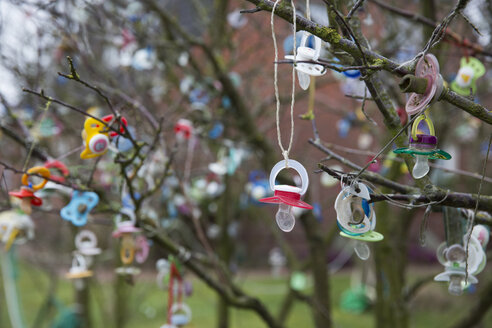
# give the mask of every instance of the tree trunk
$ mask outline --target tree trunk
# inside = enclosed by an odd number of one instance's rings
[[[405,328],[409,327],[409,319],[407,305],[405,298],[405,273],[407,261],[407,246],[408,230],[411,225],[413,213],[412,211],[397,209],[385,202],[380,204],[375,205],[378,222],[375,230],[384,235],[384,240],[380,242],[374,243],[374,256],[376,271],[376,287],[377,297],[375,307],[375,313],[376,327],[381,328]],[[401,163],[395,161],[391,169],[390,178],[396,179],[399,175],[400,167]],[[398,216],[400,219],[394,219]]]
[[[329,291],[329,285],[327,265],[326,259],[325,246],[321,232],[320,226],[314,217],[311,210],[301,217],[301,221],[304,226],[306,234],[306,238],[309,244],[311,267],[314,283],[313,306],[312,308],[314,317],[315,325],[318,328],[328,328],[332,327],[331,316],[331,307]]]
[[[115,328],[123,328],[127,320],[127,315],[128,311],[127,306],[127,299],[128,295],[126,283],[124,276],[118,275],[114,285],[115,301],[114,305],[115,307],[114,311],[115,315]]]
[[[231,177],[226,174],[224,180],[225,190],[222,197],[222,203],[217,218],[220,229],[220,232],[218,248],[218,253],[220,258],[226,265],[228,270],[230,263],[231,257],[233,250],[233,246],[228,231],[230,221],[229,218],[231,212],[230,207],[231,198],[230,181]],[[219,295],[217,313],[218,317],[217,324],[217,328],[229,328],[229,307],[226,301]]]
[[[76,279],[73,281],[75,296],[75,301],[77,314],[80,322],[80,327],[84,327],[91,328],[90,312],[89,289],[89,284],[90,278],[86,278],[82,279]],[[75,237],[78,231],[78,230],[75,226],[71,226],[72,235],[73,239],[73,246],[75,249]]]
[[[92,327],[90,316],[90,312],[89,289],[89,277],[84,279],[77,279],[80,281],[74,281],[76,294],[76,301],[77,311],[80,322],[80,327],[88,328]]]

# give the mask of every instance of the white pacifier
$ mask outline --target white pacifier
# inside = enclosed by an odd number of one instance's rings
[[[285,58],[291,60],[296,61],[295,66],[299,80],[299,84],[303,90],[307,90],[310,84],[310,76],[320,76],[326,73],[325,67],[322,65],[310,63],[300,63],[297,61],[318,61],[321,51],[321,39],[316,36],[312,36],[309,32],[304,32],[301,41],[300,45],[297,49],[296,58],[292,55],[286,55]],[[307,46],[307,41],[311,35],[314,39],[314,49]]]

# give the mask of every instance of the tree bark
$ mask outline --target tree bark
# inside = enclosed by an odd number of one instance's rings
[[[226,174],[224,180],[225,190],[223,194],[221,207],[217,217],[220,230],[218,253],[221,260],[227,265],[227,269],[229,269],[230,262],[233,249],[233,245],[230,238],[228,230],[230,222],[229,221],[231,196],[230,181],[231,177]],[[222,296],[218,296],[217,320],[217,328],[228,328],[230,316],[229,313],[229,306],[226,300]]]
[[[411,222],[412,211],[404,212],[400,210],[396,211],[394,207],[390,208],[388,202],[383,204],[376,204],[377,210],[378,222],[376,230],[384,235],[384,240],[380,242],[374,243],[374,257],[376,266],[376,286],[377,298],[375,306],[375,313],[376,327],[381,328],[405,328],[409,327],[409,319],[407,305],[404,295],[405,285],[405,274],[407,258],[406,254],[407,250],[406,245],[408,232]],[[394,177],[399,176],[400,163],[394,162],[390,175]],[[401,216],[399,215],[407,216],[401,220],[395,220],[394,216]]]
[[[76,294],[76,301],[77,311],[80,322],[80,327],[91,328],[92,326],[90,318],[90,311],[89,288],[89,280],[90,279],[86,278],[79,282],[75,282],[76,288],[75,286]]]
[[[304,227],[306,238],[309,244],[311,267],[314,283],[313,307],[312,307],[314,318],[316,328],[328,328],[332,327],[331,314],[331,305],[329,291],[329,283],[326,256],[325,252],[326,248],[325,245],[319,224],[314,217],[311,210],[301,217],[301,221]]]

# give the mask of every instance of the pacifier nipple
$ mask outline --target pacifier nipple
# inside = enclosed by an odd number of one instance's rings
[[[463,292],[462,285],[462,281],[463,277],[458,275],[451,275],[449,283],[448,292],[452,295],[458,296],[462,294]]]
[[[292,211],[292,206],[285,204],[280,204],[278,212],[276,214],[276,221],[280,229],[285,232],[289,232],[294,229],[295,222],[295,218]]]
[[[430,169],[427,156],[415,154],[416,160],[416,162],[413,168],[412,173],[412,174],[415,179],[419,179],[424,177],[428,173]]]
[[[357,255],[360,259],[365,261],[366,260],[370,257],[370,249],[366,242],[356,241],[356,243],[354,247],[354,250]]]

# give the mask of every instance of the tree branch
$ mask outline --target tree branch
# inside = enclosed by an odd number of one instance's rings
[[[172,240],[166,237],[165,234],[157,232],[154,227],[144,224],[143,227],[149,238],[150,238],[158,245],[166,249],[172,254],[178,257],[186,267],[187,267],[211,288],[217,292],[222,297],[232,306],[245,309],[250,309],[257,313],[264,322],[271,328],[280,328],[282,327],[273,316],[262,302],[258,299],[247,295],[240,289],[236,286],[234,288],[234,293],[229,290],[221,283],[209,276],[197,262],[197,258],[181,246],[176,245]]]
[[[472,307],[470,311],[467,311],[467,315],[460,321],[452,326],[452,328],[466,328],[473,327],[480,323],[483,318],[492,305],[492,281],[489,281],[484,287],[481,291],[476,303]]]
[[[341,49],[356,58],[360,56],[360,50],[354,42],[341,37],[336,30],[315,23],[300,16],[296,16],[296,21],[298,29],[307,31],[316,36],[329,43],[334,47]],[[489,124],[492,124],[492,112],[483,106],[455,93],[446,87],[440,99],[450,103]],[[365,56],[370,64],[376,64],[383,67],[387,71],[395,75],[400,77],[406,74],[412,73],[412,68],[403,66],[389,59],[363,47],[362,49]],[[278,5],[275,11],[276,15],[289,22],[293,22],[292,11],[284,6]],[[271,11],[273,7],[273,2],[266,0],[244,0],[256,5],[260,9],[267,11]]]

